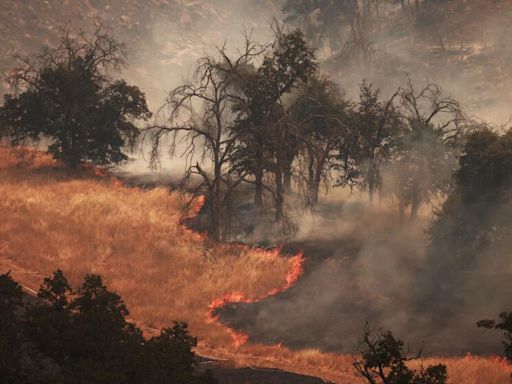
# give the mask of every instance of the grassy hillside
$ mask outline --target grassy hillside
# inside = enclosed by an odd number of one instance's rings
[[[360,383],[353,373],[351,356],[322,353],[316,350],[294,351],[278,346],[234,345],[232,336],[238,336],[214,321],[209,311],[211,305],[226,296],[253,300],[290,285],[297,276],[298,258],[283,257],[277,253],[251,249],[241,245],[214,244],[180,224],[183,217],[195,213],[184,208],[180,194],[161,188],[148,191],[126,188],[116,179],[91,169],[72,174],[46,156],[30,151],[0,149],[0,274],[11,269],[13,277],[25,285],[36,289],[42,277],[59,268],[77,285],[85,273],[100,273],[109,287],[115,290],[125,299],[132,318],[148,327],[163,327],[175,319],[190,323],[191,332],[200,338],[198,353],[228,359],[241,366],[254,365],[279,368],[318,376],[340,383]],[[507,382],[512,368],[501,360],[467,356],[460,359],[431,359],[436,363],[440,361],[448,365],[452,384],[488,383],[495,384]]]
[[[21,268],[34,270],[46,276],[58,268],[62,269],[72,282],[78,283],[86,273],[100,273],[110,288],[117,290],[125,300],[133,317],[149,326],[160,327],[169,324],[175,319],[189,322],[193,333],[197,334],[206,344],[229,343],[230,339],[223,329],[207,321],[209,304],[215,299],[234,291],[243,291],[250,297],[257,297],[286,284],[286,276],[294,258],[280,258],[276,252],[264,252],[237,245],[214,245],[179,223],[186,214],[179,193],[169,193],[164,187],[148,191],[125,188],[115,178],[94,175],[93,171],[84,171],[78,175],[72,175],[45,157],[15,159],[6,149],[0,151],[0,217],[0,258],[9,260]]]

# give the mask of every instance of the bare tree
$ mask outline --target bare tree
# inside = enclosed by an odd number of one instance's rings
[[[342,177],[347,176],[346,180],[341,179],[341,184],[355,182],[368,189],[369,205],[372,205],[375,192],[381,192],[382,184],[381,168],[384,163],[389,161],[403,134],[403,126],[395,101],[400,91],[395,92],[386,100],[381,100],[380,90],[373,88],[372,84],[363,82],[360,87],[360,98],[354,109],[353,120],[354,139],[348,151],[353,160],[355,168],[352,172],[346,169]]]
[[[252,42],[247,36],[245,47],[234,59],[229,57],[225,47],[220,47],[218,57],[206,56],[199,60],[192,82],[175,88],[167,98],[166,106],[170,114],[166,124],[155,125],[147,128],[146,133],[152,141],[152,162],[158,161],[162,139],[166,136],[171,136],[170,154],[175,156],[178,143],[185,142],[185,150],[181,155],[186,158],[187,167],[183,183],[189,183],[194,175],[199,181],[193,188],[193,195],[205,194],[210,208],[211,235],[214,240],[220,240],[229,232],[231,215],[229,209],[235,190],[245,178],[247,172],[231,166],[232,155],[242,133],[233,130],[235,115],[232,107],[241,100],[235,83],[240,80],[232,74],[242,73],[242,67],[249,66],[252,59],[262,54],[265,48]]]
[[[400,90],[401,110],[407,125],[407,132],[403,140],[402,147],[397,157],[397,170],[399,174],[399,209],[402,217],[406,206],[411,205],[410,215],[413,220],[417,214],[422,202],[438,192],[445,192],[450,184],[452,174],[457,164],[456,159],[461,137],[468,128],[468,120],[463,113],[459,104],[455,99],[443,96],[441,90],[437,85],[429,83],[417,92],[410,80],[408,85]]]

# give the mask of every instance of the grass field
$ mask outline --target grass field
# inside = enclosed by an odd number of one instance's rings
[[[328,354],[316,350],[292,351],[283,347],[245,344],[237,346],[233,345],[233,337],[241,337],[215,322],[209,310],[225,297],[234,297],[248,301],[254,300],[287,287],[299,276],[300,257],[282,257],[278,252],[253,249],[240,245],[210,243],[203,235],[194,232],[180,224],[183,218],[194,214],[199,205],[187,211],[179,193],[160,188],[147,191],[125,187],[115,178],[92,169],[72,172],[61,167],[45,155],[33,152],[0,148],[0,269],[12,271],[14,277],[35,289],[42,278],[60,267],[73,284],[78,284],[86,273],[100,273],[107,285],[122,296],[131,312],[130,317],[148,327],[160,328],[176,320],[188,321],[192,334],[199,336],[198,353],[231,360],[236,364],[275,367],[318,376],[340,383],[359,383],[351,366],[352,356]],[[462,358],[430,359],[427,363],[442,362],[449,366],[450,384],[486,383],[493,384],[508,382],[512,368],[501,359],[467,356]]]

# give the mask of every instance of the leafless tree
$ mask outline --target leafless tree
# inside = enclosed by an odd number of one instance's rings
[[[449,186],[452,174],[456,165],[456,156],[460,140],[469,127],[468,120],[457,101],[450,97],[443,96],[441,90],[436,84],[428,83],[417,92],[410,80],[408,85],[400,90],[401,111],[407,124],[407,132],[404,142],[397,169],[400,174],[399,193],[399,207],[401,215],[407,205],[411,205],[411,218],[415,218],[422,202],[437,192],[443,192]]]
[[[228,54],[225,46],[219,48],[217,57],[207,56],[200,59],[191,82],[176,88],[168,96],[165,107],[170,116],[165,124],[154,125],[146,129],[146,137],[150,137],[152,144],[152,163],[158,162],[163,137],[170,136],[171,140],[169,151],[171,155],[175,155],[179,143],[185,143],[185,148],[181,155],[186,158],[187,166],[183,183],[190,183],[193,176],[200,181],[192,187],[193,196],[206,195],[210,209],[211,235],[214,240],[221,240],[230,230],[231,213],[229,209],[234,193],[246,175],[244,171],[231,166],[231,157],[242,132],[237,133],[233,128],[234,120],[233,105],[241,100],[235,83],[240,80],[234,75],[242,72],[242,67],[249,65],[252,59],[261,55],[266,48],[251,42],[247,36],[244,49],[238,53],[236,58],[231,58]]]

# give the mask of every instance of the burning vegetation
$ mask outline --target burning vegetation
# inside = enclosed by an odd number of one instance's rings
[[[17,301],[10,306],[12,323],[25,316],[19,288],[11,276],[33,292],[43,277],[58,271],[46,286],[58,279],[66,292],[54,303],[75,328],[74,317],[83,315],[80,295],[92,284],[119,305],[122,329],[131,329],[145,359],[145,345],[157,344],[174,332],[186,338],[186,355],[193,346],[200,353],[240,364],[284,368],[338,382],[433,384],[482,382],[501,383],[511,374],[509,292],[511,231],[512,135],[509,125],[485,121],[473,113],[485,109],[485,103],[460,94],[476,89],[461,85],[458,94],[448,76],[464,69],[481,86],[481,74],[512,85],[506,61],[511,57],[500,36],[512,9],[498,0],[492,4],[506,16],[484,18],[482,29],[491,36],[481,40],[468,29],[488,1],[365,1],[267,1],[268,6],[278,4],[283,17],[270,25],[271,38],[259,43],[249,31],[242,34],[240,47],[225,44],[200,54],[189,77],[172,86],[162,106],[153,115],[145,92],[124,80],[129,50],[100,23],[90,32],[59,29],[60,41],[21,58],[7,77],[5,101],[0,108],[0,185],[0,215],[6,219],[0,223],[0,266],[12,272],[0,276]],[[138,181],[170,160],[175,167],[171,183]],[[132,13],[118,17],[134,35],[147,37],[151,28],[142,32]],[[505,359],[490,357],[500,352],[498,335],[484,332],[481,327],[505,331]],[[173,321],[186,322],[198,340],[197,346],[184,327],[155,334]],[[126,164],[134,155],[146,170],[137,169],[128,182]],[[101,14],[94,11],[100,2],[85,2],[91,19],[112,12],[109,4]],[[124,299],[137,326],[127,322],[127,311],[119,297],[107,291],[100,277]],[[425,348],[427,359],[422,349],[412,358],[402,339]],[[67,356],[48,355],[60,366],[66,366]],[[39,304],[56,292],[42,288]],[[482,63],[496,63],[497,70],[478,70]],[[189,5],[210,14],[216,8]],[[446,10],[453,18],[436,21]],[[482,320],[500,314],[500,321]],[[447,77],[435,73],[447,67]],[[183,382],[195,382],[195,373]],[[155,8],[170,3],[155,1]]]

